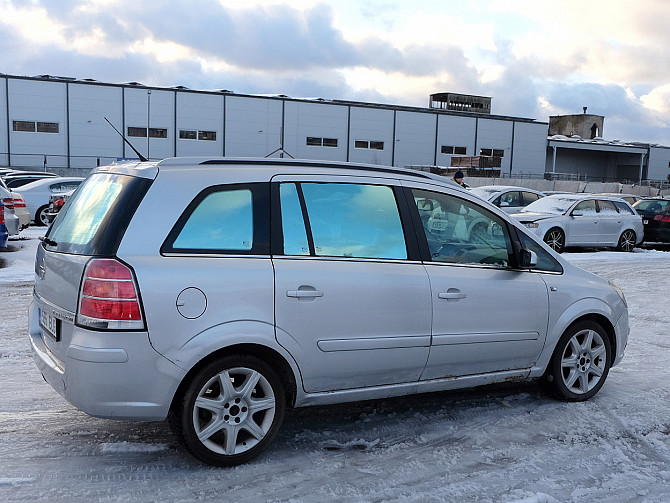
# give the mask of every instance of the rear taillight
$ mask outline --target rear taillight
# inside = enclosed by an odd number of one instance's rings
[[[18,197],[14,196],[13,200],[14,206],[14,208],[26,208],[26,204],[24,200],[20,197]]]
[[[5,225],[5,219],[4,210],[4,206],[0,205],[0,225]]]
[[[3,203],[5,207],[11,210],[15,209],[14,208],[14,200],[12,197],[8,197],[3,199]]]
[[[58,207],[59,209],[64,205],[64,201],[65,202],[63,198],[61,198],[54,201],[53,204],[54,207]]]
[[[126,330],[144,329],[144,325],[137,286],[133,273],[128,267],[117,260],[111,259],[92,259],[85,268],[80,294],[79,308],[77,318],[78,324],[92,328]]]
[[[656,215],[655,217],[654,215],[654,220],[658,221],[662,223],[670,223],[670,215]]]

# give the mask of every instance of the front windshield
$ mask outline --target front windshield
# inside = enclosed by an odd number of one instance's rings
[[[525,207],[521,212],[530,212],[547,213],[559,215],[566,213],[568,209],[572,206],[579,197],[571,196],[548,196],[537,200]]]

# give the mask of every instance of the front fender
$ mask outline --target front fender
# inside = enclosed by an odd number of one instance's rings
[[[543,374],[548,365],[557,344],[560,338],[570,325],[580,319],[595,315],[606,319],[610,326],[604,328],[610,333],[614,333],[614,328],[622,314],[619,310],[614,308],[602,299],[595,297],[586,297],[576,301],[566,308],[558,317],[554,322],[550,321],[545,347],[536,365],[531,373],[531,377],[536,377]],[[617,340],[615,345],[619,346],[621,342]]]

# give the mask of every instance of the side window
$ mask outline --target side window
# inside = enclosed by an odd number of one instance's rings
[[[562,273],[563,269],[559,262],[553,257],[538,243],[531,237],[526,234],[521,230],[517,229],[517,233],[522,247],[528,250],[535,252],[537,256],[537,265],[533,267],[533,270]]]
[[[511,191],[505,193],[500,196],[500,204],[497,206],[504,207],[513,207],[520,206],[519,195],[519,191]]]
[[[607,200],[599,200],[598,203],[600,209],[600,213],[604,215],[614,215],[619,213],[619,212],[614,202]]]
[[[541,197],[537,194],[531,192],[527,192],[523,191],[522,194],[523,200],[522,205],[525,206],[537,200]]]
[[[585,215],[593,215],[597,212],[595,202],[595,200],[585,200],[578,203],[575,207],[573,211],[581,211]]]
[[[296,183],[281,183],[280,188],[281,215],[284,251],[284,255],[310,255],[309,244],[298,194]]]
[[[432,261],[465,264],[482,264],[509,267],[512,251],[511,242],[505,222],[501,218],[476,204],[450,195],[417,189],[412,190],[415,203],[421,219]]]
[[[614,201],[614,204],[620,213],[627,214],[631,214],[635,215],[637,213],[636,212],[623,202],[619,201]]]
[[[391,187],[359,184],[327,183],[301,183],[301,188],[307,211],[316,256],[399,259],[407,259],[408,254],[403,230],[394,191]]]
[[[245,186],[222,186],[210,187],[197,196],[174,226],[161,250],[164,252],[269,254],[269,212],[266,207],[270,192],[267,184],[250,184]]]

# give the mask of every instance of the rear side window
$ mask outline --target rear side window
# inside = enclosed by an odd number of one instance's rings
[[[284,251],[285,255],[307,255],[356,258],[407,259],[408,255],[404,232],[394,191],[391,187],[378,185],[333,183],[285,183],[280,187]],[[305,212],[311,234],[306,233],[303,216]]]
[[[620,213],[628,214],[632,214],[635,215],[636,213],[634,210],[629,207],[626,203],[619,201],[614,201],[613,203],[616,207]]]
[[[100,173],[92,175],[82,183],[56,218],[46,234],[45,244],[51,251],[83,255],[114,255],[131,218],[153,180],[125,175]]]
[[[269,236],[268,184],[248,184],[210,187],[197,196],[177,222],[167,239],[161,251],[167,253],[224,253],[269,254]]]

